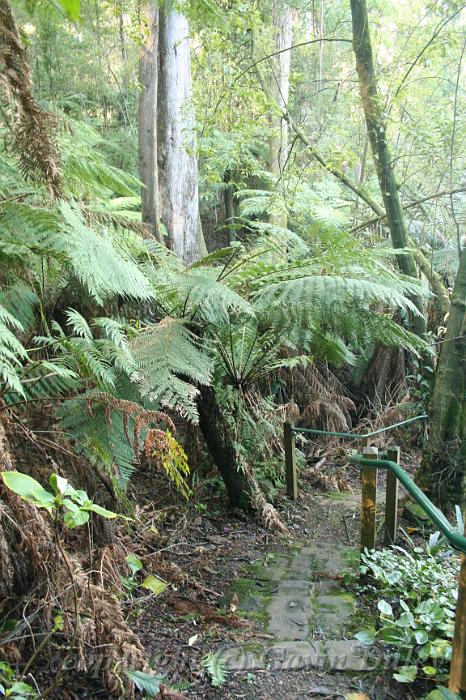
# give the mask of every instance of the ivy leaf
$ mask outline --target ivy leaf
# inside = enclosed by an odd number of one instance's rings
[[[413,683],[417,675],[417,666],[400,666],[397,673],[393,674],[393,678],[399,682],[404,683]]]
[[[372,629],[366,629],[361,631],[353,636],[364,645],[369,646],[375,644],[375,631]]]
[[[383,600],[379,600],[377,606],[382,615],[387,616],[393,617],[393,611],[391,605],[384,600],[382,599]]]
[[[414,634],[417,644],[421,645],[425,644],[428,640],[428,635],[426,631],[424,630],[416,630]]]

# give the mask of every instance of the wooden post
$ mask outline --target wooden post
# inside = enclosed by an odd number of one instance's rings
[[[375,548],[376,534],[376,512],[377,490],[377,467],[363,467],[361,471],[362,493],[361,522],[361,538],[360,547],[362,552],[366,548],[370,550]],[[365,446],[363,449],[363,456],[368,459],[377,459],[378,455],[378,447]]]
[[[458,596],[456,608],[455,627],[453,642],[453,648],[449,680],[449,690],[460,695],[462,698],[466,698],[466,555],[462,552],[461,559],[461,567],[459,581]],[[466,535],[466,523],[464,534]]]
[[[297,472],[296,465],[295,442],[295,436],[293,432],[293,425],[289,422],[284,422],[284,440],[285,458],[286,480],[286,490],[288,498],[295,500],[297,499]]]
[[[390,545],[394,544],[397,534],[397,523],[398,515],[397,511],[398,505],[398,480],[395,474],[391,471],[387,469],[386,491],[384,544]],[[387,449],[387,459],[400,465],[400,447],[393,446]]]

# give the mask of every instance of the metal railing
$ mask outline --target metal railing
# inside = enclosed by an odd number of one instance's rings
[[[447,518],[430,500],[400,465],[400,448],[396,446],[389,447],[380,454],[378,448],[370,445],[370,438],[386,432],[426,418],[425,414],[364,434],[347,433],[295,427],[289,422],[284,423],[284,438],[287,494],[292,499],[297,499],[297,475],[295,445],[295,434],[301,433],[362,440],[366,443],[361,454],[353,453],[348,461],[361,467],[362,500],[361,505],[361,550],[375,548],[376,540],[377,478],[379,468],[387,471],[385,508],[384,537],[385,544],[394,544],[397,533],[398,501],[398,484],[401,483],[410,495],[454,547],[462,552],[455,626],[449,684],[449,690],[466,697],[466,527],[463,535],[451,525]]]

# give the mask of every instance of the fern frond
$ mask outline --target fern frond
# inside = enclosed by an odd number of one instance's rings
[[[252,310],[248,301],[233,289],[218,280],[219,274],[219,268],[191,268],[180,274],[175,273],[164,279],[160,278],[157,287],[157,298],[177,315],[199,319],[207,323],[216,324],[227,321],[231,313],[237,313],[251,314]]]
[[[85,286],[93,298],[99,303],[118,295],[138,300],[145,300],[153,298],[153,293],[149,281],[140,268],[121,248],[117,249],[108,231],[96,232],[87,227],[78,208],[64,201],[60,206],[60,211],[67,227],[68,239],[68,253],[74,273]]]
[[[270,284],[254,294],[256,308],[263,312],[272,308],[282,315],[286,314],[290,319],[294,319],[301,314],[321,315],[341,306],[350,307],[354,305],[368,309],[372,305],[385,305],[391,308],[399,308],[406,309],[415,315],[419,315],[419,311],[413,302],[393,287],[364,279],[354,279],[323,275],[305,276]]]
[[[197,339],[181,322],[171,318],[166,318],[160,323],[148,326],[130,342],[130,349],[136,361],[136,371],[133,376],[139,387],[142,395],[163,406],[174,410],[192,421],[197,421],[196,397],[198,393],[196,385],[209,383],[211,375],[211,363],[209,357],[202,350]]]

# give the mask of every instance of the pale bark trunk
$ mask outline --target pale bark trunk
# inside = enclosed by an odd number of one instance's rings
[[[392,164],[392,160],[386,134],[386,126],[375,74],[373,59],[366,0],[351,0],[353,43],[361,97],[368,134],[385,209],[392,242],[394,248],[406,248],[410,245]],[[417,270],[413,256],[409,251],[397,256],[397,261],[402,273],[412,277],[417,277]],[[412,330],[420,335],[425,334],[425,319],[416,315],[411,321]],[[421,310],[422,304],[418,298],[412,299]]]
[[[160,9],[159,55],[158,110],[157,116],[160,218],[167,231],[169,247],[188,265],[206,253],[206,249],[200,224],[198,186],[198,171],[194,117],[192,102],[192,85],[188,22],[183,15],[173,10],[166,12]]]
[[[417,478],[422,487],[438,502],[452,501],[466,508],[466,247],[462,252],[458,271],[452,295],[446,335],[442,343],[437,366],[431,400],[430,416],[431,420],[430,435],[426,448],[422,467],[417,474]]]
[[[290,49],[292,42],[292,17],[290,8],[281,0],[273,0],[272,10],[275,35],[275,51],[283,51],[272,58],[272,68],[271,91],[273,98],[283,112],[287,112],[288,106],[291,51],[283,49]],[[287,157],[288,147],[288,136],[289,126],[287,121],[280,115],[274,115],[271,119],[271,136],[269,140],[269,170],[276,177],[277,183],[282,176]],[[272,214],[269,221],[276,225],[286,227],[287,223],[286,215],[276,215]]]
[[[146,5],[143,11],[143,38],[141,46],[139,64],[139,78],[140,84],[138,138],[139,156],[139,177],[144,186],[141,191],[141,212],[143,222],[147,224],[153,232],[155,236],[159,237],[158,217],[159,219],[158,194],[157,145],[157,86],[158,80],[157,61],[158,39],[158,11],[155,4]]]

